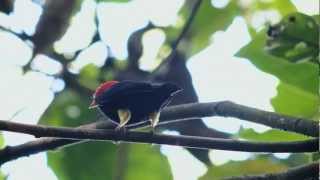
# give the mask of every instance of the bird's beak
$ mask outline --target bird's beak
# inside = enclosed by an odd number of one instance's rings
[[[92,109],[98,107],[98,106],[95,101],[96,100],[93,100],[90,105],[89,108],[90,109]]]

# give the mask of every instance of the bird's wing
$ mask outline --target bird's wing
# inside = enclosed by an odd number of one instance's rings
[[[123,82],[120,82],[111,87],[110,89],[103,93],[101,95],[99,98],[101,103],[105,103],[114,99],[122,96],[133,95],[139,93],[146,92],[152,92],[153,88],[151,84],[144,82],[125,81],[121,81]]]

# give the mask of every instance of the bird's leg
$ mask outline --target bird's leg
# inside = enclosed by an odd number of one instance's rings
[[[120,109],[117,111],[119,118],[120,121],[118,127],[117,126],[116,130],[119,130],[126,125],[131,118],[131,114],[130,110],[126,109]]]
[[[154,133],[155,129],[155,126],[158,124],[160,116],[160,112],[156,111],[157,112],[154,112],[150,114],[149,113],[149,118],[150,120],[153,133]]]

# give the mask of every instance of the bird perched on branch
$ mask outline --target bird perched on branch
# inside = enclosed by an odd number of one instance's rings
[[[118,125],[117,129],[124,127],[126,127],[138,125],[149,120],[151,125],[153,129],[157,124],[159,122],[160,112],[165,106],[167,106],[175,95],[182,90],[182,89],[174,84],[169,83],[157,84],[145,82],[127,81],[117,82],[119,81],[107,81],[98,87],[93,95],[93,100],[89,108],[97,108],[112,121]]]

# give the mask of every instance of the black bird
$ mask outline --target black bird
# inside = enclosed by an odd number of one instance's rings
[[[93,95],[93,100],[89,108],[97,108],[105,115],[111,120],[118,125],[117,129],[124,127],[134,126],[150,120],[152,128],[156,126],[159,121],[160,113],[163,108],[169,104],[172,99],[176,94],[183,90],[174,84],[170,83],[166,83],[158,84],[146,82],[126,81],[119,82],[117,81],[107,81],[98,87]]]

